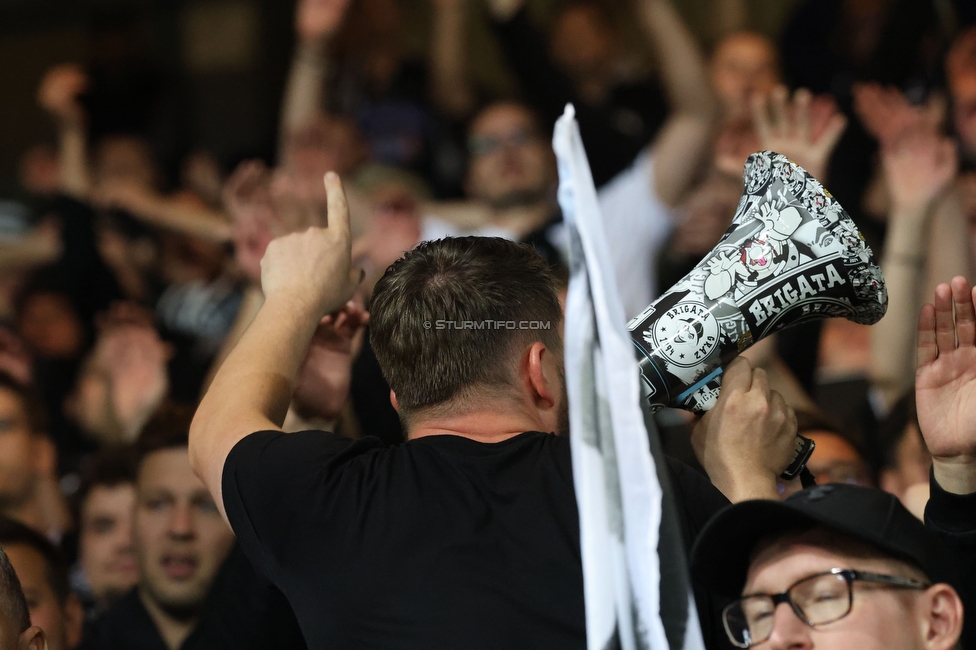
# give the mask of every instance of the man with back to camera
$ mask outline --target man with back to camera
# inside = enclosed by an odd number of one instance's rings
[[[0,650],[46,650],[47,645],[44,633],[39,626],[32,626],[28,606],[17,575],[4,550],[0,547]]]
[[[719,593],[740,597],[723,612],[728,637],[739,647],[792,648],[943,650],[974,647],[976,625],[963,626],[964,604],[972,610],[976,588],[976,420],[972,397],[976,391],[976,295],[962,277],[937,287],[934,305],[925,305],[920,316],[916,397],[920,430],[932,455],[931,496],[925,511],[925,526],[906,510],[893,494],[847,485],[825,485],[796,494],[783,503],[752,501],[729,506],[706,525],[693,550],[692,573],[697,582]]]
[[[351,269],[347,210],[337,176],[328,175],[330,225],[274,240],[261,264],[265,305],[219,372],[194,417],[190,439],[191,462],[224,509],[247,555],[289,597],[309,647],[432,648],[585,647],[584,614],[578,521],[568,440],[566,424],[560,308],[546,261],[527,246],[496,238],[470,237],[423,243],[392,266],[376,287],[371,308],[372,343],[408,433],[408,443],[386,450],[372,437],[353,441],[323,431],[280,432],[297,371],[313,333],[324,324],[342,327],[347,315],[342,309],[360,280],[360,271]],[[700,431],[706,448],[723,436],[745,452],[704,452],[705,461],[732,499],[776,496],[775,478],[791,462],[796,420],[778,395],[769,391],[765,376],[743,360],[730,369],[726,392],[739,398],[725,419],[718,405]],[[446,320],[529,322],[543,324],[537,329],[448,328]],[[718,493],[712,504],[686,503],[687,509],[710,512],[727,501]]]

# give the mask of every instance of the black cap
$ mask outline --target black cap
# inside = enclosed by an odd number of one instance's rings
[[[843,484],[827,484],[798,492],[784,501],[758,500],[742,502],[723,509],[705,525],[692,549],[691,568],[693,579],[701,585],[720,594],[734,597],[740,594],[745,582],[753,551],[760,541],[793,531],[821,527],[841,533],[877,548],[883,553],[908,562],[918,567],[934,582],[953,582],[953,565],[950,550],[891,494],[875,489]]]

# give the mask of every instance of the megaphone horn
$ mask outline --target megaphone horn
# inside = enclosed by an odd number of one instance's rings
[[[843,317],[861,324],[875,324],[887,309],[887,294],[883,276],[862,236],[848,214],[814,177],[781,154],[765,151],[752,154],[746,162],[743,177],[744,191],[732,223],[717,245],[693,270],[628,324],[638,355],[641,374],[651,409],[671,406],[702,414],[713,406],[720,390],[723,369],[733,358],[764,337],[794,324],[830,317]],[[797,454],[783,478],[794,478],[802,470],[813,449],[813,442],[798,436]]]

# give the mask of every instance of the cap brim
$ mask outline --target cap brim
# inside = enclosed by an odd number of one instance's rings
[[[691,574],[694,581],[710,590],[729,597],[736,597],[740,594],[746,578],[751,558],[758,543],[764,539],[793,530],[813,527],[821,523],[815,518],[777,501],[765,500],[754,500],[732,505],[722,510],[709,521],[700,533],[691,551]]]

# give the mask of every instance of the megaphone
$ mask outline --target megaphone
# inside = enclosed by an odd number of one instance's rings
[[[752,154],[744,165],[744,191],[732,223],[716,246],[693,270],[628,324],[638,355],[642,383],[652,411],[667,406],[702,414],[714,405],[720,391],[723,368],[740,353],[767,335],[793,325],[822,318],[843,317],[861,324],[875,324],[887,309],[887,292],[882,274],[868,245],[847,213],[814,177],[781,154],[765,151]],[[813,450],[813,442],[799,436],[794,460],[782,477],[791,479],[800,474]]]

